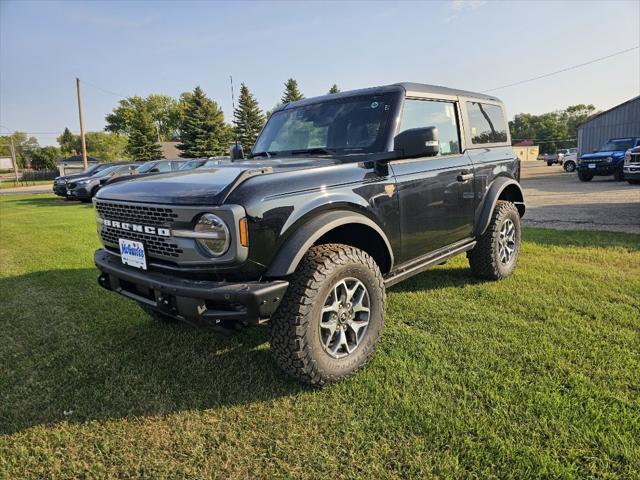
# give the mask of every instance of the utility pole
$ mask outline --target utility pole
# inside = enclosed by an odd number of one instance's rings
[[[85,132],[84,134],[83,116],[82,103],[80,91],[80,79],[76,77],[77,95],[79,115],[80,131],[82,149],[83,165],[84,169],[88,168],[88,164],[86,147]]]
[[[15,177],[15,183],[19,182],[19,178],[17,166],[17,162],[16,157],[14,144],[12,135],[9,136],[10,142],[10,149]]]

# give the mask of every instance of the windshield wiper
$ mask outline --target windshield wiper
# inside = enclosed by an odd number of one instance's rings
[[[277,155],[277,152],[269,151],[263,151],[261,152],[256,152],[251,154],[251,158],[257,158],[255,157],[266,156],[264,157],[270,158],[273,156]]]
[[[335,153],[334,151],[329,149],[318,147],[316,148],[302,149],[298,150],[294,150],[290,152],[291,155],[314,154],[324,154],[331,155]]]

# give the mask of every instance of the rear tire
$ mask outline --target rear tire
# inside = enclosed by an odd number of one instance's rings
[[[584,173],[583,172],[579,170],[578,173],[578,177],[580,181],[584,182],[588,182],[592,180],[593,179],[593,175]]]
[[[383,326],[385,306],[385,289],[382,275],[376,263],[366,252],[347,245],[337,244],[325,244],[312,247],[303,258],[290,279],[290,284],[278,309],[270,321],[271,347],[276,363],[287,373],[306,383],[316,386],[322,386],[336,381],[354,372],[366,364],[376,347]]]
[[[476,246],[466,254],[473,274],[479,278],[491,280],[499,280],[507,277],[515,270],[520,250],[521,233],[519,213],[514,203],[500,200],[496,203],[489,225],[484,233],[478,238]]]
[[[553,162],[551,161],[547,161],[547,166],[552,166],[553,164]]]

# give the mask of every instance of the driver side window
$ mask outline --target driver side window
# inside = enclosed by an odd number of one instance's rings
[[[411,99],[406,99],[405,101],[401,124],[398,133],[412,128],[437,127],[439,134],[439,155],[460,154],[460,145],[458,133],[458,126],[456,112],[454,103],[442,101],[438,101]]]

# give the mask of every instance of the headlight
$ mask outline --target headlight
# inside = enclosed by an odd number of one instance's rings
[[[614,158],[610,156],[605,159],[609,162],[611,162],[613,159]]]
[[[631,150],[628,150],[625,152],[624,163],[627,164],[631,163]]]
[[[194,229],[196,241],[209,255],[216,257],[223,255],[228,250],[230,243],[230,236],[228,228],[224,221],[214,214],[206,213],[200,217]]]

